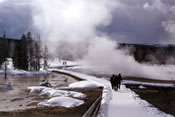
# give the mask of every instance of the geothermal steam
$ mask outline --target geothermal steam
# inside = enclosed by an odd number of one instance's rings
[[[82,58],[90,64],[95,66],[99,69],[102,69],[111,73],[121,73],[127,75],[145,77],[159,79],[167,79],[172,80],[174,73],[172,69],[168,69],[164,66],[153,66],[140,64],[134,60],[132,56],[127,55],[127,51],[116,50],[117,45],[116,42],[112,41],[108,36],[101,32],[97,30],[99,26],[100,27],[106,26],[110,24],[112,13],[116,8],[121,6],[117,1],[119,0],[51,0],[38,0],[34,1],[35,5],[33,21],[35,26],[43,36],[44,38],[48,39],[48,44],[51,51],[53,55],[61,57],[68,59],[71,58],[75,59]],[[146,7],[145,5],[144,8],[149,8],[148,2]]]
[[[36,8],[33,13],[34,13],[34,19],[33,17],[34,25],[42,34],[42,35],[48,39],[50,49],[53,54],[58,54],[60,58],[61,57],[68,59],[69,56],[70,57],[76,58],[84,54],[87,50],[87,46],[90,40],[92,40],[97,37],[98,37],[97,33],[100,33],[95,29],[99,26],[103,26],[107,25],[110,21],[111,17],[111,13],[115,7],[116,6],[114,2],[114,0],[87,0],[89,1],[83,0],[51,0],[53,1],[47,0],[36,0],[38,1],[34,1]]]

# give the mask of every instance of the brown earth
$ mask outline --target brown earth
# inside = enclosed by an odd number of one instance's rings
[[[98,88],[94,89],[69,89],[72,91],[76,91],[81,92],[87,95],[86,98],[80,100],[84,100],[85,103],[84,104],[77,107],[72,108],[58,107],[41,107],[37,106],[37,103],[38,99],[40,100],[40,98],[39,98],[35,98],[33,103],[30,103],[32,104],[27,106],[35,105],[36,106],[35,108],[31,108],[19,110],[12,111],[6,112],[0,112],[0,117],[81,117],[88,109],[96,100],[102,93],[102,89]],[[36,104],[35,102],[36,100]]]
[[[172,115],[175,116],[175,91],[173,90],[168,90],[170,89],[164,90],[158,89],[160,90],[154,89],[140,89],[136,87],[130,87],[132,90],[138,94],[140,98],[147,101],[154,106],[160,110],[167,113]]]

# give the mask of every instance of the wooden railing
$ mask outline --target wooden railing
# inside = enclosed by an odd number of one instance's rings
[[[100,107],[101,107],[102,95],[100,95],[97,99],[90,107],[84,114],[82,117],[97,117]]]

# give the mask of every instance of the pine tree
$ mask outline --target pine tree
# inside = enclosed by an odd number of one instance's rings
[[[33,45],[34,41],[35,40],[33,40],[31,32],[28,32],[27,35],[28,49],[28,60],[29,64],[28,62],[29,66],[29,69],[30,71],[34,69],[34,43]]]
[[[35,55],[34,53],[35,59],[35,70],[38,70],[36,71],[40,70],[41,65],[40,67],[41,57],[41,47],[42,43],[41,45],[40,35],[35,41],[34,47],[34,51]]]
[[[20,55],[20,46],[18,45],[16,45],[14,49],[13,58],[13,64],[15,69],[20,68],[20,57],[19,59]]]
[[[21,55],[19,59],[22,59],[20,61],[20,65],[21,69],[26,70],[28,70],[28,52],[27,39],[25,34],[23,34],[21,38],[20,51],[20,53]]]

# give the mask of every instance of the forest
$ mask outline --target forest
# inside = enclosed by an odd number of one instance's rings
[[[0,65],[2,65],[4,61],[6,61],[7,58],[12,58],[13,60],[14,68],[16,69],[20,69],[30,71],[36,71],[40,70],[41,66],[41,63],[43,63],[45,69],[47,66],[48,52],[48,48],[40,38],[40,36],[36,37],[33,37],[31,32],[29,32],[26,34],[22,34],[21,38],[19,39],[12,39],[6,38],[6,35],[4,31],[3,37],[0,38]]]

